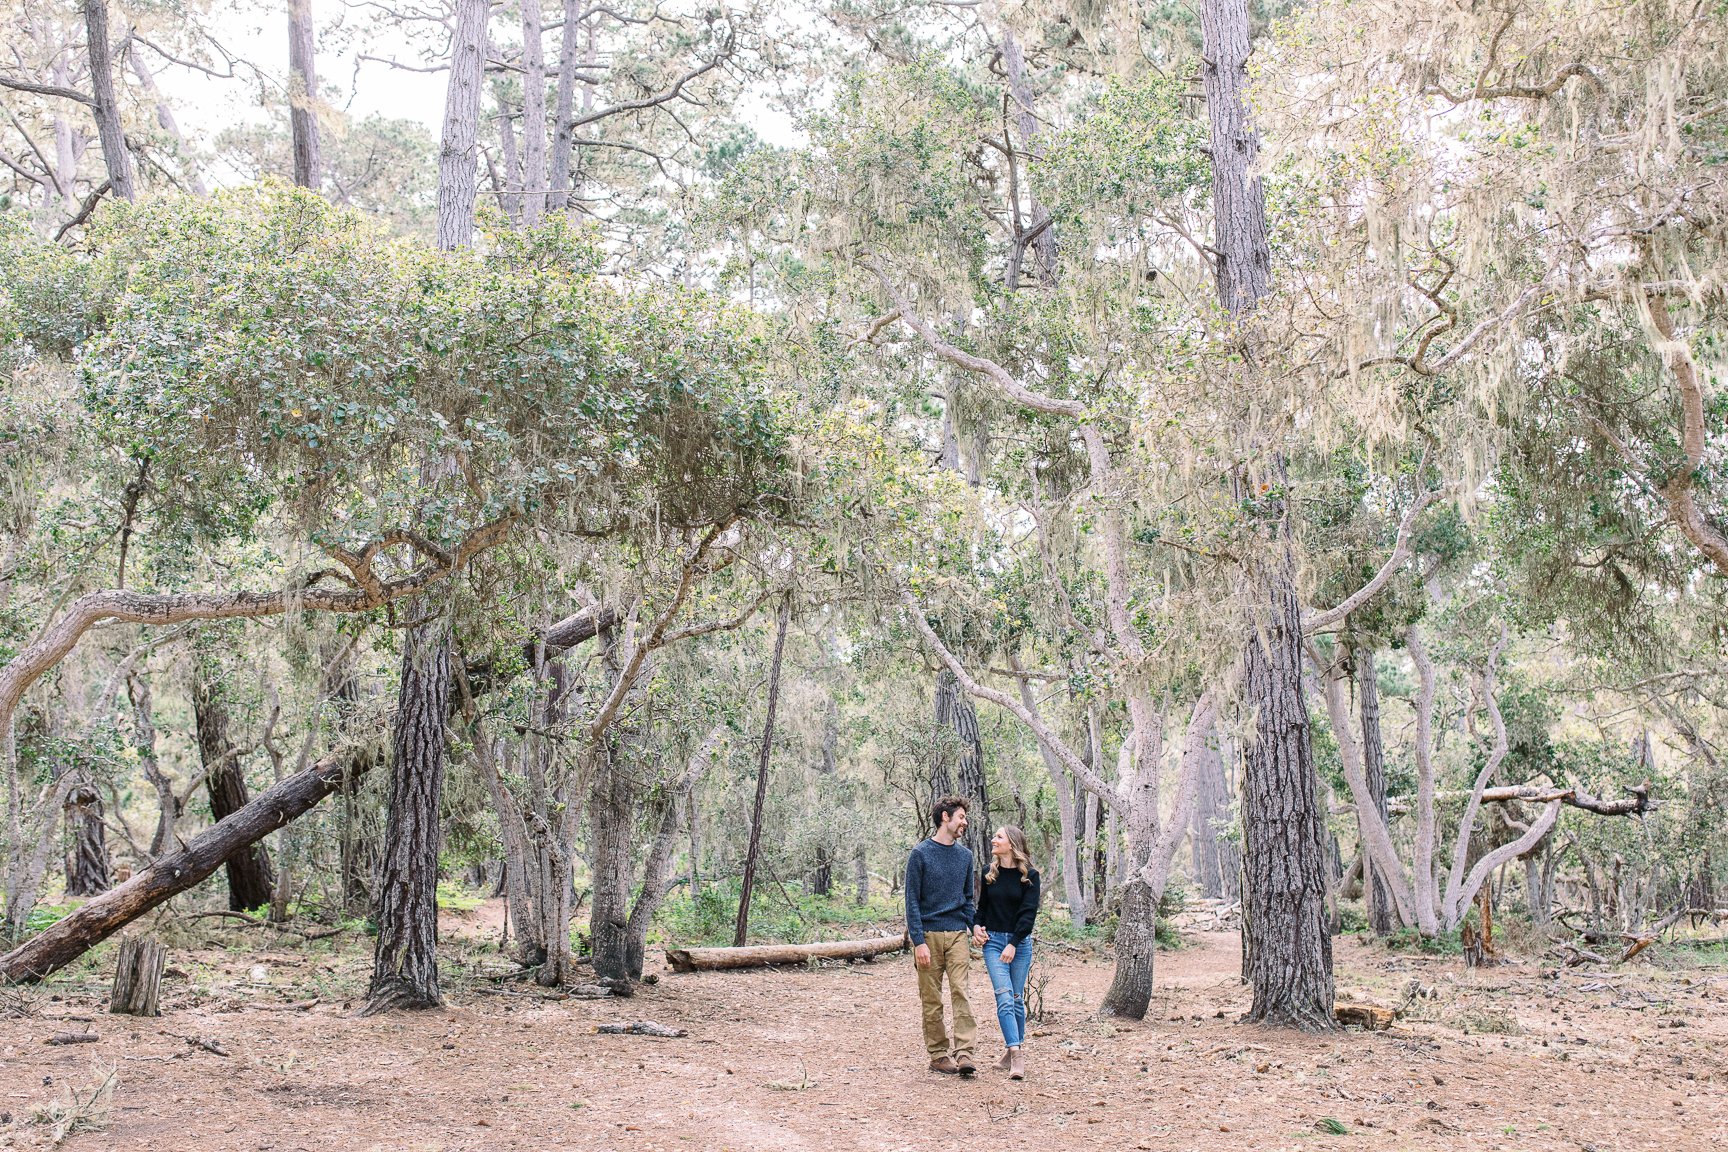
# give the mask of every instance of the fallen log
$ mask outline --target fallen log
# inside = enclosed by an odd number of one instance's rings
[[[1340,1025],[1359,1027],[1366,1031],[1381,1031],[1391,1028],[1396,1014],[1390,1009],[1372,1005],[1335,1003],[1334,1015]]]
[[[353,758],[344,750],[280,782],[170,855],[165,856],[4,955],[0,957],[0,983],[34,982],[65,966],[142,915],[201,882],[233,856],[312,809],[322,799],[342,786],[344,778],[364,770],[370,758]]]
[[[681,949],[668,948],[665,955],[674,971],[683,972],[723,970],[778,965],[803,965],[814,959],[867,959],[904,949],[907,945],[904,933],[859,940],[794,944]]]

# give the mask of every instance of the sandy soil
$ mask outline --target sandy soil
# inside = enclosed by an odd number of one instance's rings
[[[68,1150],[401,1150],[588,1149],[649,1150],[924,1149],[966,1143],[989,1149],[1426,1149],[1710,1149],[1728,1146],[1728,968],[1647,964],[1596,974],[1520,964],[1467,973],[1458,963],[1386,952],[1348,937],[1338,943],[1340,995],[1410,1009],[1390,1033],[1309,1037],[1243,1026],[1235,936],[1208,932],[1160,960],[1156,1006],[1145,1024],[1108,1024],[1088,1018],[1112,974],[1107,959],[1049,945],[1040,950],[1047,1020],[1033,1029],[1024,1084],[987,1070],[970,1083],[926,1071],[910,959],[807,970],[664,976],[630,1001],[547,1000],[517,984],[505,995],[485,975],[503,962],[470,946],[495,920],[485,908],[454,933],[446,1010],[363,1020],[352,1015],[369,961],[363,942],[301,944],[253,930],[211,932],[229,947],[174,950],[160,1020],[107,1016],[101,999],[112,962],[39,991],[30,1017],[0,1021],[0,1143],[28,1147],[45,1131],[21,1120],[113,1068],[119,1076],[108,1131],[69,1136]],[[595,1034],[596,1024],[642,1020],[689,1029],[684,1040]],[[96,1044],[47,1046],[51,1033],[87,1029],[101,1035]],[[995,1058],[1000,1039],[993,1019],[980,1019],[981,1057]],[[981,964],[973,974],[974,1003],[990,1002]],[[1328,1136],[1315,1125],[1330,1117],[1350,1132]]]

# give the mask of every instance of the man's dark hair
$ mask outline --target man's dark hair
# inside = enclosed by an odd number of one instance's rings
[[[930,811],[932,828],[938,828],[958,810],[967,810],[969,806],[966,800],[962,797],[954,795],[948,795],[937,800]]]

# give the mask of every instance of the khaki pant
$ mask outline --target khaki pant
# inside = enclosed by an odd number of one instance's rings
[[[973,1055],[976,1026],[967,995],[967,986],[970,964],[970,933],[962,931],[932,931],[925,934],[925,942],[930,948],[931,966],[917,970],[925,1043],[932,1059],[950,1055],[949,1035],[945,1029],[941,986],[945,975],[948,981],[953,1020],[952,1056]]]

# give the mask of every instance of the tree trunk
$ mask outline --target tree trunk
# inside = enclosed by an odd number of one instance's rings
[[[868,904],[870,899],[870,877],[866,850],[861,844],[854,852],[854,881],[855,891],[854,902],[856,906],[862,907]]]
[[[492,168],[494,183],[506,216],[517,225],[522,222],[523,188],[521,159],[514,121],[514,111],[509,102],[509,87],[504,77],[494,77],[492,86],[503,168],[502,175]]]
[[[1229,792],[1221,754],[1209,742],[1196,779],[1197,800],[1190,835],[1195,882],[1202,895],[1209,899],[1232,900],[1236,898],[1240,867],[1240,856],[1236,843],[1222,831],[1233,822]]]
[[[1032,172],[1044,159],[1041,125],[1036,112],[1035,96],[1026,69],[1023,50],[1011,32],[1004,28],[1001,40],[1001,53],[1016,125],[1029,166],[1020,178],[1030,182]],[[1027,193],[1027,211],[1014,239],[1009,259],[1007,286],[1010,292],[1018,287],[1025,252],[1029,242],[1034,252],[1038,283],[1046,288],[1057,283],[1057,236],[1048,211],[1038,200],[1034,192]]]
[[[1367,789],[1383,821],[1389,822],[1375,655],[1371,648],[1355,652],[1362,737],[1362,752]],[[1384,938],[1392,934],[1398,926],[1398,916],[1391,892],[1364,847],[1362,853],[1364,885],[1370,928],[1375,936]]]
[[[157,124],[174,142],[188,188],[198,196],[208,195],[208,188],[194,160],[191,148],[177,122],[170,105],[160,91],[142,53],[133,49],[128,54],[128,62],[141,87],[155,103]]]
[[[734,947],[742,947],[747,942],[751,899],[756,866],[758,861],[779,693],[784,644],[789,621],[791,604],[789,596],[782,603],[776,624],[775,639],[769,673],[765,720],[760,752],[751,826],[741,884],[740,900],[734,932]]]
[[[66,864],[66,895],[80,897],[96,896],[108,890],[111,883],[111,867],[105,839],[104,806],[99,791],[86,780],[75,785],[65,802],[64,821],[70,841]]]
[[[321,188],[323,175],[319,124],[317,113],[318,91],[316,69],[314,27],[310,0],[289,0],[289,84],[290,122],[293,159],[293,180],[296,185],[316,191]]]
[[[1115,968],[1112,983],[1098,1010],[1100,1016],[1142,1020],[1149,1007],[1152,992],[1156,949],[1156,927],[1159,898],[1136,870],[1121,889],[1122,908],[1114,938]]]
[[[1075,783],[1059,757],[1042,741],[1038,741],[1038,748],[1045,765],[1057,802],[1061,843],[1059,847],[1065,898],[1072,923],[1078,927],[1089,922],[1090,914],[1080,873],[1075,790]],[[1029,681],[1024,677],[1018,677],[1018,687],[1022,702],[1030,711],[1036,703]]]
[[[1322,1032],[1335,1029],[1331,942],[1326,928],[1325,816],[1320,806],[1302,680],[1302,638],[1287,508],[1277,503],[1268,551],[1254,577],[1261,613],[1243,653],[1243,694],[1256,714],[1255,740],[1246,757],[1242,792],[1246,884],[1253,916],[1245,921],[1246,972],[1254,994],[1249,1020]],[[1270,290],[1270,251],[1267,239],[1263,187],[1257,168],[1258,140],[1248,118],[1249,13],[1246,0],[1203,0],[1204,78],[1212,152],[1217,290],[1220,302],[1233,321],[1247,316]]]
[[[385,840],[375,890],[378,931],[366,1015],[399,1008],[423,1008],[441,1005],[436,961],[438,856],[451,670],[449,623],[443,612],[434,606],[435,619],[413,626],[404,634]]]
[[[963,842],[972,852],[975,866],[980,866],[989,855],[989,845],[993,832],[990,822],[982,745],[975,703],[961,688],[952,672],[944,668],[937,672],[934,696],[934,715],[938,733],[937,763],[933,767],[931,781],[935,797],[951,792],[967,801],[968,826]],[[952,773],[944,735],[951,729],[958,755],[954,757]]]
[[[160,981],[164,971],[166,950],[159,940],[150,936],[123,939],[119,949],[109,1008],[111,1013],[147,1017],[160,1017],[159,998]]]
[[[1255,741],[1246,751],[1242,801],[1245,879],[1252,915],[1243,932],[1250,936],[1246,973],[1254,994],[1248,1020],[1320,1032],[1334,1029],[1332,953],[1326,910],[1327,878],[1326,828],[1313,764],[1307,710],[1302,691],[1300,608],[1287,568],[1280,567],[1259,577],[1275,598],[1276,613],[1248,640],[1243,657],[1243,695],[1257,707]]]
[[[174,791],[173,782],[161,769],[156,750],[156,733],[154,725],[152,692],[147,677],[134,673],[128,680],[128,695],[133,705],[134,721],[134,744],[142,770],[156,792],[158,805],[158,819],[148,852],[153,859],[170,850],[175,838],[175,827],[181,812],[181,801]]]
[[[662,811],[656,835],[650,847],[638,896],[630,911],[626,926],[625,967],[630,979],[639,981],[644,973],[647,934],[667,891],[673,847],[679,828],[680,809],[691,801],[687,793],[676,793],[667,798]]]
[[[106,0],[82,0],[95,116],[109,182],[115,195],[128,201],[136,199],[137,190],[134,165],[125,141],[123,124],[114,81],[109,33],[109,16]]]
[[[576,77],[578,37],[584,23],[581,19],[583,7],[579,0],[564,0],[559,64],[556,83],[553,138],[550,160],[548,211],[560,211],[568,206],[572,171],[574,141],[574,93]],[[590,34],[589,48],[592,55],[593,40]],[[597,13],[589,19],[600,19]]]
[[[300,816],[341,786],[351,763],[344,755],[327,759],[267,790],[241,811],[205,831],[180,850],[158,860],[0,958],[0,982],[36,981],[62,968],[133,921],[207,878],[227,859]]]
[[[521,203],[522,224],[533,226],[542,218],[547,201],[547,155],[546,76],[543,41],[541,0],[521,0],[523,47],[523,172],[524,192]]]
[[[590,798],[591,843],[589,860],[593,881],[593,901],[590,916],[591,947],[594,970],[599,977],[617,980],[630,980],[629,897],[633,878],[632,851],[637,812],[638,793],[631,774],[613,764],[614,748],[605,746],[598,752]]]
[[[487,24],[490,8],[489,0],[457,0],[445,113],[441,139],[437,201],[437,247],[447,250],[467,246],[472,239],[477,185],[477,154],[478,128]]]
[[[245,777],[228,733],[227,710],[210,681],[200,671],[193,674],[192,693],[196,734],[213,819],[219,822],[244,808],[250,802]],[[245,912],[269,904],[275,882],[269,856],[262,842],[230,858],[225,865],[228,883],[230,910]]]

